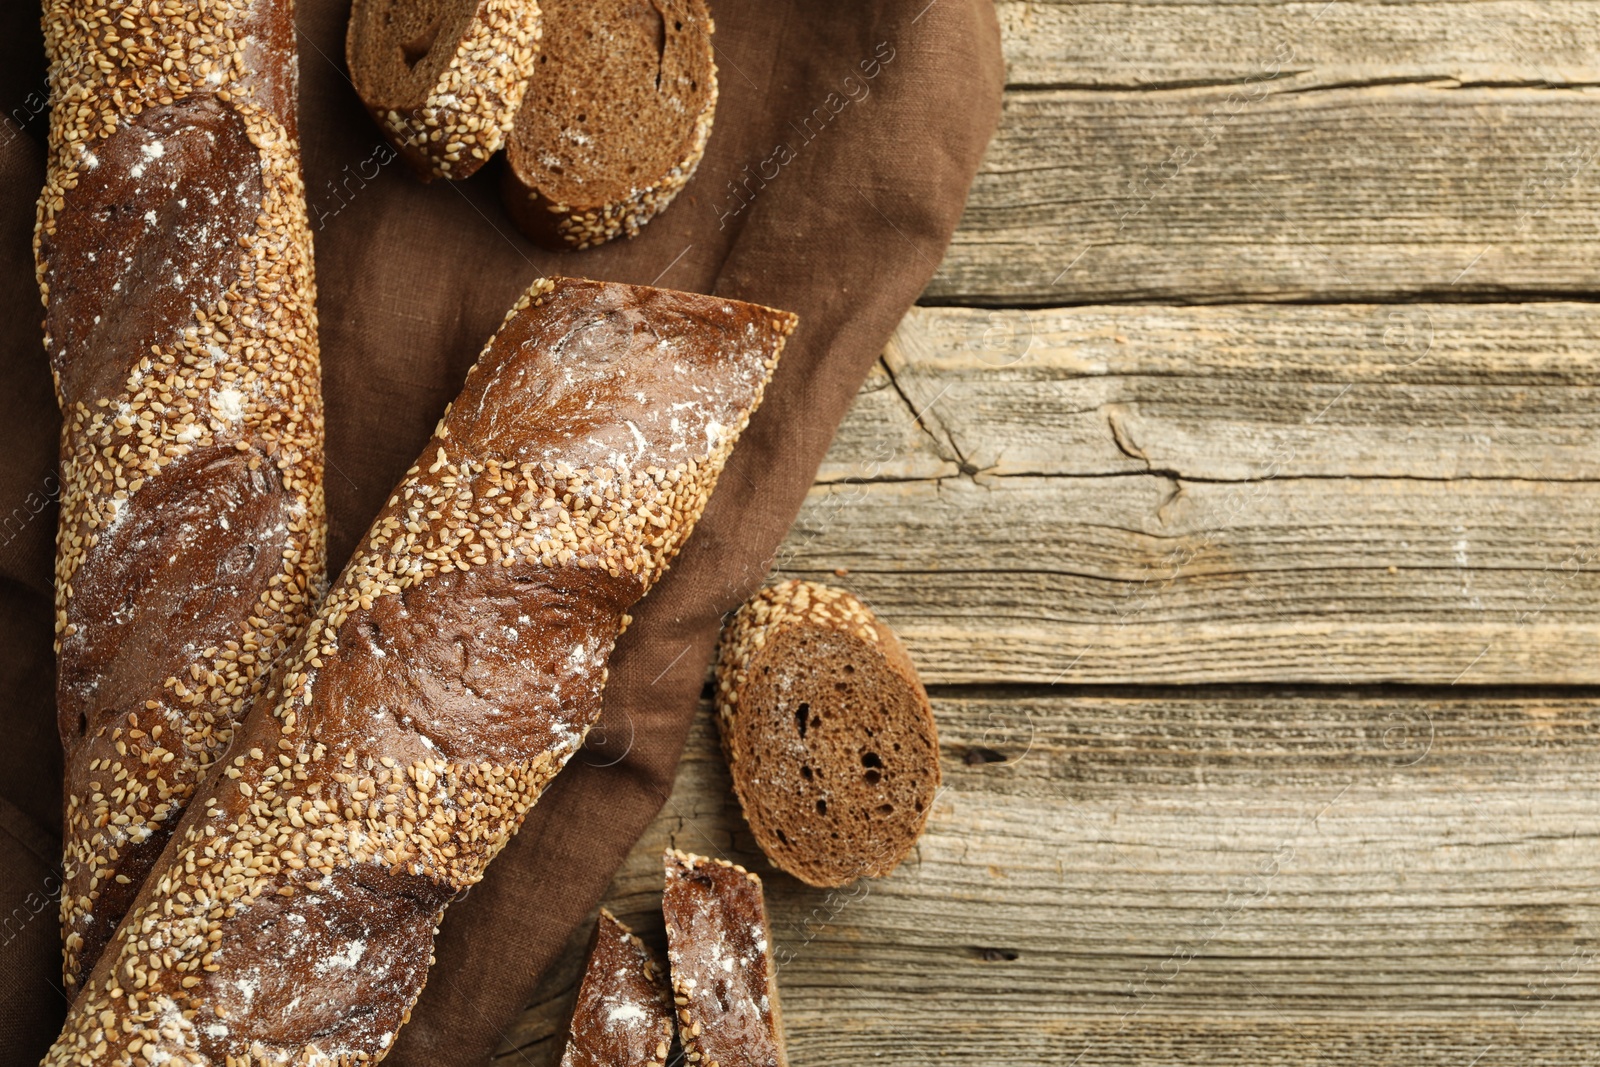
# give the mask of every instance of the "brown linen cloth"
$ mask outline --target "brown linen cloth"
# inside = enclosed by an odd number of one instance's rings
[[[555,782],[481,884],[449,910],[428,987],[388,1062],[409,1067],[483,1064],[571,931],[591,910],[630,847],[666,798],[722,616],[759,586],[851,399],[890,333],[939,262],[998,116],[1003,72],[992,0],[884,0],[880,3],[713,0],[721,92],[716,123],[699,175],[637,239],[567,256],[540,252],[516,234],[497,201],[498,164],[463,185],[415,183],[384,143],[347,82],[342,55],[348,0],[299,0],[303,148],[316,257],[327,417],[330,560],[342,564],[517,295],[539,274],[566,274],[716,293],[796,311],[802,321],[695,534],[665,579],[643,602],[613,659],[600,732]],[[57,417],[42,346],[29,240],[42,169],[44,67],[36,12],[21,0],[8,0],[0,17],[0,106],[24,126],[0,126],[0,306],[6,326],[0,390],[0,698],[0,1064],[37,1062],[64,1014],[53,898],[60,817],[60,752],[54,724],[51,589]]]

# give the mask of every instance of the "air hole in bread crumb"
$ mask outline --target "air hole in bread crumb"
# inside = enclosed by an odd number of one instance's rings
[[[776,835],[785,846],[789,846],[789,841],[782,829],[776,829],[775,831]]]
[[[862,754],[861,758],[861,762],[864,767],[873,768],[882,768],[884,765],[881,759],[876,752],[869,751]]]
[[[87,735],[88,723],[87,714],[80,712],[78,719],[78,733],[80,737]]]
[[[874,786],[878,784],[882,776],[880,771],[874,769],[870,769],[864,772],[864,779],[869,786]]]
[[[812,780],[814,775],[813,769],[808,765],[803,765],[800,771],[801,777],[806,780]]]
[[[886,816],[892,814],[894,809],[892,804],[888,803],[885,803],[878,806],[877,811],[881,814]]]
[[[818,798],[815,805],[817,813],[825,816],[827,812],[827,804],[825,799]]]
[[[809,724],[810,706],[808,702],[802,702],[798,707],[795,713],[795,719],[799,734],[803,738],[806,736]]]

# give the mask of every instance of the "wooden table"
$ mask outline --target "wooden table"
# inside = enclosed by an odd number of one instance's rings
[[[1004,117],[950,252],[855,404],[781,558],[781,572],[839,582],[864,596],[906,638],[935,699],[946,783],[917,851],[891,878],[830,894],[768,876],[793,1064],[1594,1064],[1600,1049],[1600,307],[1600,3],[1583,0],[1120,1],[999,4],[1010,70]],[[659,941],[660,850],[667,843],[760,864],[702,714],[671,798],[608,894],[612,909]],[[515,1032],[501,1063],[552,1063],[582,953],[574,948]]]

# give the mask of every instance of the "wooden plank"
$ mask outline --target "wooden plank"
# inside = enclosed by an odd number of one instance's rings
[[[1211,307],[1091,307],[1021,311],[913,308],[887,347],[885,360],[895,379],[880,373],[860,395],[822,469],[823,482],[878,476],[938,478],[963,463],[983,477],[1023,474],[1102,475],[1161,470],[1197,480],[1247,480],[1269,472],[1292,477],[1600,479],[1600,335],[1593,303],[1537,303],[1516,305],[1254,305]],[[929,432],[907,435],[913,410]]]
[[[1425,682],[1600,682],[1600,353],[1590,304],[1520,306],[1084,308],[1023,312],[917,308],[900,327],[879,376],[850,415],[778,560],[781,572],[831,580],[834,569],[899,629],[932,682],[1420,681]]]
[[[1266,1063],[1365,1063],[1380,1055],[1409,1063],[1465,1064],[1491,1043],[1505,1062],[1569,1062],[1600,1019],[1600,864],[1592,837],[1600,815],[1600,700],[1572,696],[1222,690],[958,692],[936,696],[945,783],[914,856],[889,878],[828,894],[765,868],[733,802],[707,711],[697,721],[671,798],[612,884],[607,905],[659,944],[660,851],[667,843],[752,864],[767,880],[793,1063],[834,1063],[869,1043],[877,1063],[1073,1063],[1235,1063],[1242,1043]],[[537,1003],[511,1043],[531,1047],[561,1011]],[[577,944],[564,968],[577,975]]]
[[[1300,300],[1484,299],[1518,295],[1590,294],[1600,288],[1600,250],[1593,224],[1600,211],[1600,95],[1596,91],[1391,85],[1298,92],[1260,81],[1249,86],[1151,92],[1029,91],[1007,93],[1001,122],[950,248],[924,296],[928,302],[998,304]]]
[[[1154,88],[1277,78],[1302,86],[1401,80],[1450,80],[1463,84],[1600,84],[1600,4],[1587,0],[1420,0],[1399,4],[1375,0],[1271,0],[1121,0],[1117,2],[1002,0],[998,4],[1010,84],[1020,87]]]

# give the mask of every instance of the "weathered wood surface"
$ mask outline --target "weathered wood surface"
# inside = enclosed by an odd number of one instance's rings
[[[929,301],[992,304],[1088,303],[1102,301],[1358,300],[1416,296],[1484,299],[1509,294],[1583,294],[1595,291],[1593,230],[1600,131],[1593,88],[1600,85],[1600,5],[1586,0],[1475,0],[1252,2],[1006,2],[998,4],[1011,84],[1001,125],[949,255],[927,291]]]
[[[778,559],[784,573],[830,580],[834,569],[899,629],[931,682],[1600,682],[1600,346],[1592,304],[1293,306],[1087,308],[1024,312],[929,307],[911,312],[838,436],[817,486]]]
[[[1062,688],[936,695],[945,783],[915,854],[890,878],[829,894],[806,887],[764,866],[736,809],[707,712],[697,722],[672,796],[607,893],[609,907],[660,944],[660,850],[669,844],[752,864],[767,880],[793,1064],[874,1061],[893,1064],[1236,1063],[1242,1050],[1264,1062],[1467,1064],[1489,1044],[1501,1063],[1586,1063],[1599,1013],[1600,860],[1592,837],[1600,819],[1600,701],[1592,697],[1483,695],[1445,689],[1390,696],[1357,691],[1171,690],[1100,692]],[[501,1063],[552,1064],[580,955],[576,952],[517,1030]]]
[[[1245,86],[1137,92],[1063,90],[1008,92],[1002,122],[973,188],[961,226],[924,299],[937,303],[1028,304],[1122,301],[1359,300],[1416,297],[1486,299],[1513,295],[1586,294],[1600,290],[1600,249],[1592,225],[1600,209],[1600,90],[1382,85],[1297,91],[1265,79]]]
[[[1003,32],[1009,83],[1015,87],[1166,88],[1256,80],[1272,73],[1297,87],[1437,80],[1468,84],[1573,86],[1600,84],[1600,4],[1585,0],[1329,0],[1120,0],[1116,2],[1001,0],[996,6]]]
[[[928,289],[928,301],[1001,305],[1111,301],[1356,300],[1421,296],[1485,300],[1512,294],[1588,294],[1596,289],[1594,230],[1600,131],[1593,89],[1600,84],[1600,5],[1589,0],[1388,0],[1039,2],[999,2],[1011,86],[1001,125],[949,254]]]

